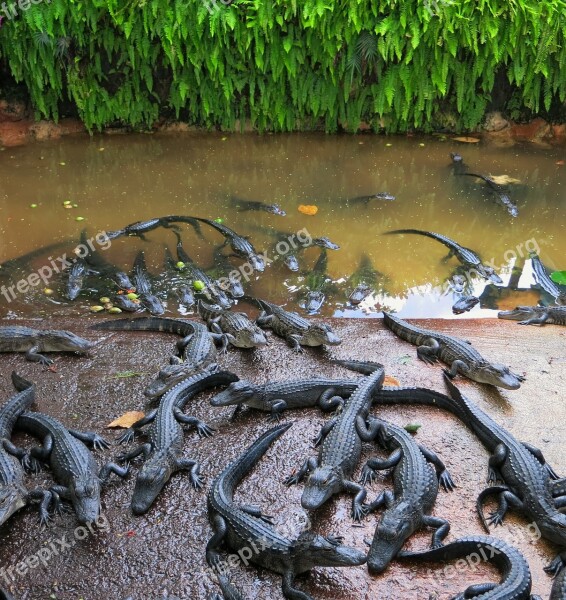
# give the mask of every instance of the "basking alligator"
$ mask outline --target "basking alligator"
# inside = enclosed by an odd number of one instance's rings
[[[435,453],[416,443],[412,436],[403,428],[380,419],[370,418],[367,423],[368,436],[376,440],[384,449],[391,452],[390,456],[384,460],[375,458],[368,460],[362,471],[362,483],[372,482],[376,475],[376,470],[393,468],[394,492],[384,491],[367,508],[369,513],[383,506],[387,506],[377,526],[367,559],[368,569],[371,574],[377,574],[383,572],[411,535],[426,525],[435,529],[432,539],[432,548],[441,545],[443,539],[448,534],[450,526],[446,520],[429,515],[437,497],[440,482],[446,491],[451,491],[455,486],[444,464]]]
[[[295,352],[303,352],[302,345],[308,346],[337,345],[343,341],[334,333],[329,325],[310,322],[294,312],[285,311],[282,307],[260,299],[252,299],[259,304],[262,311],[255,322],[262,328],[271,328],[275,334],[285,339]]]
[[[366,254],[362,254],[358,268],[351,276],[348,280],[348,284],[353,289],[348,298],[349,302],[356,307],[359,304],[369,295],[374,292],[379,280],[384,275],[375,270],[370,258]]]
[[[483,264],[480,257],[471,249],[461,246],[453,240],[441,234],[414,229],[400,229],[386,232],[386,235],[399,234],[416,234],[426,236],[436,240],[448,247],[450,251],[448,258],[455,256],[465,267],[476,271],[480,276],[497,284],[503,283],[502,279],[497,275],[493,267]]]
[[[85,444],[89,442],[95,449],[108,447],[107,442],[95,433],[89,432],[83,433],[66,428],[62,423],[50,416],[36,412],[24,412],[17,420],[16,429],[29,433],[43,440],[43,447],[31,449],[30,456],[37,460],[49,463],[55,479],[60,484],[51,487],[50,491],[56,510],[61,510],[61,498],[70,500],[80,523],[89,523],[95,521],[100,515],[100,487],[106,483],[111,473],[125,478],[129,471],[109,462],[99,470],[91,453]]]
[[[143,251],[139,251],[134,262],[133,275],[134,284],[141,303],[152,315],[160,315],[164,313],[164,307],[160,299],[156,297],[153,293],[150,281],[148,275]]]
[[[232,550],[253,549],[250,562],[283,575],[282,589],[284,597],[293,600],[312,600],[311,596],[295,588],[294,581],[297,576],[319,566],[335,567],[357,566],[365,563],[365,554],[352,548],[342,546],[340,538],[321,536],[308,531],[303,533],[295,540],[291,540],[278,533],[272,525],[270,517],[261,513],[260,507],[235,504],[233,498],[236,486],[252,470],[274,441],[290,428],[290,423],[273,428],[262,435],[235,461],[224,469],[212,484],[208,497],[208,508],[209,518],[214,533],[207,545],[206,556],[209,565],[219,570],[220,566],[219,548],[224,541]]]
[[[519,306],[512,310],[506,311],[502,311],[498,313],[498,318],[508,320],[516,320],[522,325],[542,325],[547,324],[566,325],[566,306],[549,306],[545,307],[537,306]]]
[[[163,396],[157,409],[152,411],[135,423],[119,439],[120,443],[131,440],[139,429],[148,423],[152,423],[147,434],[148,442],[129,452],[123,454],[118,457],[119,462],[128,461],[143,453],[145,461],[137,477],[131,504],[133,514],[142,514],[147,512],[169,479],[178,470],[189,470],[190,481],[196,490],[203,486],[199,465],[195,460],[183,458],[184,433],[180,423],[188,424],[195,427],[200,437],[210,437],[214,431],[198,418],[185,415],[182,410],[189,400],[202,391],[212,387],[237,381],[237,377],[232,373],[219,371],[211,373],[202,372],[185,379],[172,388]]]
[[[97,323],[90,329],[101,330],[132,331],[156,331],[175,334],[183,336],[177,344],[177,350],[182,355],[182,359],[175,355],[170,357],[171,364],[163,368],[159,373],[157,379],[143,393],[150,399],[156,399],[184,379],[199,372],[214,371],[217,367],[217,355],[216,344],[221,344],[224,348],[227,343],[224,335],[209,332],[205,325],[196,321],[192,321],[154,317],[131,319],[121,319]]]
[[[362,203],[366,205],[372,200],[377,200],[392,201],[396,200],[396,197],[386,192],[380,192],[375,194],[358,196],[347,200],[346,203],[349,204],[351,203],[356,204]]]
[[[456,337],[418,327],[387,313],[384,313],[384,323],[394,333],[401,338],[417,346],[417,357],[428,364],[432,364],[439,359],[451,367],[444,371],[452,378],[459,374],[480,383],[484,383],[511,390],[518,389],[524,378],[511,372],[508,367],[487,361],[467,342]]]
[[[310,457],[298,471],[286,479],[285,484],[290,485],[300,482],[309,473],[301,499],[301,505],[308,510],[316,510],[334,495],[344,491],[354,494],[352,509],[352,517],[359,521],[368,509],[362,504],[366,496],[366,489],[350,480],[360,458],[362,442],[371,440],[365,421],[372,402],[372,395],[383,386],[384,374],[383,368],[378,368],[375,372],[363,379],[338,415],[323,427],[317,441],[323,440],[318,458]]]
[[[462,314],[469,311],[475,307],[479,302],[480,304],[480,299],[474,296],[461,296],[454,304],[451,311],[455,314]]]
[[[223,310],[219,306],[207,304],[200,300],[197,304],[198,311],[200,315],[207,323],[209,327],[213,332],[224,336],[225,341],[236,347],[243,348],[248,348],[263,347],[268,343],[264,332],[254,323],[249,318],[244,312],[235,312]]]
[[[465,172],[460,175],[479,178],[485,182],[489,188],[495,195],[499,204],[506,208],[510,215],[514,217],[518,217],[518,209],[502,186],[498,184],[492,179],[486,176],[480,174]]]
[[[68,331],[62,330],[38,330],[16,325],[0,327],[0,352],[25,352],[26,360],[47,365],[53,364],[53,360],[44,356],[39,352],[73,352],[85,354],[92,348],[94,344]]]
[[[535,253],[531,253],[530,258],[534,276],[536,283],[541,289],[549,294],[554,298],[557,305],[566,305],[566,292],[557,285],[550,277],[547,270],[540,260],[540,258]]]
[[[241,199],[232,195],[231,202],[235,205],[239,212],[250,211],[262,211],[281,216],[286,216],[286,212],[277,204],[268,204],[258,201],[253,201]]]
[[[519,551],[502,540],[488,536],[474,535],[464,537],[444,546],[423,552],[416,552],[402,551],[397,555],[398,559],[419,562],[439,561],[444,562],[455,559],[464,559],[468,565],[474,565],[484,561],[495,564],[501,572],[501,580],[498,584],[492,583],[477,584],[470,586],[462,593],[457,595],[454,599],[475,598],[483,600],[542,600],[539,596],[531,596],[532,579],[528,563]]]

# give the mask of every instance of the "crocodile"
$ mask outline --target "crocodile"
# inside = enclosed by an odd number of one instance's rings
[[[345,204],[364,204],[367,206],[371,200],[377,200],[392,201],[397,200],[395,196],[386,192],[380,192],[375,194],[367,195],[363,195],[352,198],[347,200]]]
[[[512,217],[518,217],[518,208],[512,201],[504,188],[489,177],[479,174],[468,172],[464,172],[460,175],[479,178],[484,181],[497,198],[497,202],[507,210]]]
[[[118,457],[119,462],[129,461],[143,453],[145,461],[137,477],[131,504],[133,513],[137,515],[147,512],[167,482],[176,471],[185,470],[189,471],[190,480],[195,489],[201,488],[203,484],[198,461],[182,457],[184,437],[181,423],[194,426],[200,437],[209,437],[214,432],[207,424],[195,417],[185,415],[182,410],[189,400],[202,391],[214,386],[232,383],[239,379],[233,374],[222,370],[211,373],[201,372],[183,380],[168,391],[161,400],[158,408],[152,411],[131,426],[119,439],[120,443],[130,441],[138,430],[148,423],[152,424],[147,433],[148,442]]]
[[[550,277],[547,270],[536,253],[531,253],[530,256],[534,277],[537,284],[540,288],[554,298],[557,305],[566,305],[566,291],[558,286]]]
[[[249,348],[262,347],[268,344],[264,331],[253,322],[249,318],[245,313],[228,311],[224,310],[219,306],[207,304],[200,299],[197,304],[197,309],[200,315],[207,323],[212,332],[219,334],[224,334],[226,341],[232,345],[239,348]]]
[[[113,303],[119,308],[123,311],[130,312],[137,312],[142,311],[144,307],[139,299],[135,298],[130,298],[126,295],[122,294],[116,294],[113,299]]]
[[[452,312],[455,314],[462,314],[471,310],[479,303],[480,303],[480,299],[474,296],[464,295],[457,300],[452,307]]]
[[[4,524],[14,513],[36,500],[40,500],[40,522],[45,525],[49,519],[47,508],[51,500],[51,494],[43,490],[36,490],[29,492],[24,485],[24,469],[20,461],[25,464],[27,453],[16,447],[10,440],[11,435],[19,416],[31,407],[35,399],[35,385],[12,372],[11,378],[18,393],[8,400],[0,409],[0,525]]]
[[[479,256],[472,250],[462,246],[453,240],[441,234],[415,229],[400,229],[386,232],[386,235],[401,234],[416,234],[425,236],[436,240],[448,247],[450,251],[446,259],[454,256],[467,268],[478,273],[483,278],[497,284],[502,284],[503,280],[499,277],[492,266],[484,264]]]
[[[336,250],[340,249],[339,245],[333,242],[327,237],[320,237],[316,238],[312,238],[311,245],[315,245],[325,249]]]
[[[101,487],[108,481],[110,474],[114,473],[122,478],[127,476],[128,470],[110,462],[99,469],[90,451],[85,444],[90,444],[96,449],[109,447],[105,440],[93,432],[79,432],[65,427],[61,422],[50,416],[41,413],[26,411],[19,416],[16,425],[16,430],[24,431],[40,438],[43,442],[43,446],[30,449],[30,457],[40,462],[49,462],[53,475],[58,484],[49,488],[56,511],[61,511],[61,498],[71,502],[80,523],[91,523],[100,516],[100,497]]]
[[[219,305],[223,308],[231,308],[232,302],[221,287],[214,281],[202,270],[197,266],[184,249],[180,235],[176,233],[177,237],[177,255],[179,263],[183,265],[180,269],[188,274],[189,278],[192,282],[199,281],[205,286],[204,288],[208,293],[215,303]]]
[[[217,355],[216,344],[226,347],[227,341],[224,335],[209,332],[205,325],[197,321],[193,321],[155,317],[133,319],[119,319],[97,323],[90,329],[101,330],[130,331],[157,331],[167,333],[172,333],[183,336],[177,344],[177,351],[183,356],[171,355],[170,360],[171,364],[161,369],[156,380],[143,393],[150,399],[156,399],[185,378],[199,372],[217,370]]]
[[[479,383],[484,383],[511,390],[517,390],[525,377],[512,373],[507,366],[489,362],[484,358],[467,342],[456,337],[424,329],[384,312],[384,323],[394,333],[401,338],[417,346],[417,357],[428,364],[432,364],[439,359],[451,367],[444,371],[452,378],[459,374]]]
[[[160,299],[154,295],[148,275],[143,251],[139,251],[134,262],[133,275],[134,284],[141,303],[152,315],[160,315],[164,313],[164,307]]]
[[[203,222],[214,228],[225,237],[226,243],[229,244],[232,250],[235,255],[246,260],[255,271],[263,272],[265,268],[265,260],[255,249],[249,241],[244,237],[239,235],[227,226],[212,220],[194,217],[193,220]]]
[[[550,595],[549,600],[566,600],[566,566],[563,566],[554,580]]]
[[[462,559],[472,568],[482,562],[493,563],[501,571],[501,579],[499,583],[486,583],[470,585],[463,593],[456,595],[453,600],[468,598],[475,598],[483,600],[543,600],[538,596],[531,595],[532,579],[528,563],[518,550],[504,541],[490,536],[476,535],[471,535],[456,540],[449,544],[423,552],[401,551],[396,557],[402,561],[421,562],[437,561],[444,562],[455,559]]]
[[[359,304],[369,295],[374,292],[379,279],[384,275],[376,271],[370,259],[366,254],[362,254],[358,267],[348,280],[348,284],[353,289],[348,297],[349,302],[356,307]]]
[[[319,566],[334,567],[358,566],[365,563],[365,554],[355,549],[341,545],[341,539],[336,537],[324,537],[309,531],[302,532],[297,539],[292,540],[282,535],[274,528],[270,517],[262,513],[258,506],[235,504],[233,498],[236,486],[254,467],[276,439],[289,429],[292,424],[288,423],[269,430],[260,437],[235,461],[226,467],[213,483],[208,495],[208,512],[213,534],[206,547],[206,558],[209,565],[222,575],[219,550],[223,542],[236,552],[247,549],[252,563],[283,575],[282,589],[284,597],[293,600],[312,600],[311,596],[297,589],[293,583],[297,576]]]
[[[303,352],[303,346],[339,345],[342,340],[334,333],[329,325],[313,323],[294,312],[285,311],[282,307],[260,299],[254,299],[259,305],[262,311],[255,322],[262,328],[271,328],[275,334],[285,339],[295,352]]]
[[[393,468],[394,493],[388,490],[381,493],[367,508],[368,512],[372,512],[383,506],[387,507],[376,528],[368,555],[367,563],[370,574],[376,575],[383,572],[411,535],[425,526],[436,529],[432,537],[432,547],[439,546],[451,527],[446,520],[429,515],[436,501],[440,483],[447,492],[454,488],[454,484],[444,464],[434,452],[416,443],[412,436],[402,427],[371,417],[367,422],[367,431],[370,438],[376,439],[382,448],[392,453],[384,460],[373,458],[368,460],[362,471],[361,481],[363,485],[376,479],[376,471]]]
[[[369,433],[365,421],[372,402],[372,394],[382,387],[385,375],[383,368],[379,368],[362,380],[339,414],[324,426],[316,442],[321,444],[318,458],[310,457],[298,471],[287,478],[284,483],[291,485],[302,481],[308,473],[301,500],[301,505],[307,510],[316,510],[334,495],[344,491],[354,494],[352,513],[354,520],[359,521],[368,510],[363,504],[367,491],[360,485],[350,480],[361,456],[362,441],[369,441]]]
[[[250,211],[262,211],[281,216],[286,216],[286,212],[277,204],[268,204],[258,201],[253,201],[241,199],[232,195],[231,202],[235,205],[239,212]]]
[[[522,325],[542,325],[547,324],[566,325],[566,306],[548,306],[544,307],[538,306],[519,306],[514,309],[507,311],[502,311],[498,313],[498,318],[508,320],[516,320]]]
[[[25,352],[26,361],[37,362],[43,365],[51,365],[54,361],[39,352],[74,352],[80,354],[88,354],[94,345],[93,343],[65,330],[38,330],[22,326],[11,325],[0,327],[0,352]]]

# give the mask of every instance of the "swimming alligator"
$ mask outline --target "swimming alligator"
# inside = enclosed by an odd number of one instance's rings
[[[370,200],[377,200],[392,201],[396,200],[396,197],[386,192],[378,192],[378,193],[367,195],[358,196],[347,200],[345,204],[358,204],[362,203],[367,206]]]
[[[305,282],[305,286],[307,290],[305,297],[303,301],[304,305],[304,310],[309,314],[313,314],[318,313],[325,300],[327,292],[334,291],[335,286],[332,283],[328,275],[327,270],[328,261],[326,248],[323,247],[319,256],[312,270],[306,275]]]
[[[566,291],[562,289],[551,279],[547,270],[536,253],[531,253],[530,256],[534,277],[537,284],[540,288],[554,298],[557,305],[566,305]]]
[[[471,310],[479,303],[480,303],[480,299],[474,296],[463,295],[455,302],[452,308],[452,312],[455,314],[462,314]]]
[[[262,347],[268,344],[264,331],[253,322],[249,318],[245,313],[228,311],[224,310],[218,306],[207,304],[200,299],[197,304],[197,308],[200,315],[207,323],[211,331],[225,336],[225,340],[232,345],[239,348],[249,348]]]
[[[455,559],[461,559],[473,568],[482,561],[492,563],[498,567],[501,573],[501,579],[499,583],[485,583],[472,585],[453,599],[475,598],[483,600],[543,600],[538,596],[531,595],[532,579],[528,563],[518,550],[504,541],[493,537],[480,535],[474,535],[460,538],[451,543],[428,551],[420,552],[401,551],[396,557],[404,561],[419,562],[439,561],[444,562]]]
[[[483,264],[480,257],[471,249],[461,246],[453,240],[441,234],[414,229],[402,229],[385,232],[386,235],[399,234],[416,234],[425,236],[436,240],[449,248],[450,252],[446,258],[450,258],[454,256],[467,268],[476,272],[482,277],[497,284],[503,283],[502,279],[497,275],[493,267]]]
[[[176,216],[166,216],[162,217],[154,218],[144,221],[139,221],[131,224],[119,230],[106,232],[106,235],[109,240],[113,240],[121,236],[127,235],[130,236],[136,236],[145,241],[146,241],[145,234],[160,227],[173,229],[176,230],[179,228],[172,223],[181,222],[189,222],[190,217]]]
[[[281,216],[286,216],[286,212],[277,204],[268,204],[258,201],[253,201],[241,199],[232,195],[230,201],[235,205],[239,212],[250,211],[262,211]]]
[[[452,491],[454,484],[444,464],[435,453],[416,443],[412,436],[402,427],[372,417],[367,420],[367,430],[369,438],[376,439],[383,448],[391,453],[387,459],[369,459],[363,469],[361,481],[363,485],[376,479],[376,470],[393,469],[394,493],[388,490],[381,493],[367,508],[368,512],[372,512],[383,506],[387,507],[376,528],[367,561],[369,573],[376,575],[383,572],[411,535],[425,526],[436,529],[432,537],[432,547],[439,547],[449,531],[450,525],[446,520],[429,515],[436,501],[440,482],[446,491]]]
[[[486,176],[479,174],[467,172],[464,172],[459,175],[474,177],[478,178],[484,181],[497,198],[497,202],[506,209],[511,216],[516,217],[518,216],[518,209],[502,186],[498,184],[492,179]]]
[[[233,298],[239,298],[244,297],[245,293],[241,278],[241,274],[239,270],[234,268],[226,256],[222,252],[223,244],[214,249],[213,258],[213,266],[208,270],[214,274],[215,281],[220,289],[224,290]]]
[[[311,596],[297,589],[294,584],[295,578],[317,566],[336,567],[357,566],[365,563],[365,554],[357,550],[341,545],[341,539],[334,537],[324,537],[309,531],[301,533],[297,539],[291,540],[278,533],[272,525],[271,517],[263,514],[259,507],[233,503],[233,498],[236,486],[254,467],[276,439],[280,437],[292,425],[288,423],[269,430],[260,437],[235,461],[226,467],[213,483],[208,496],[208,509],[209,519],[214,533],[206,546],[206,558],[208,564],[222,574],[219,550],[223,542],[236,552],[246,549],[251,553],[250,562],[283,575],[282,589],[284,597],[293,600],[312,600]]]
[[[147,433],[148,442],[128,452],[121,454],[118,458],[119,462],[129,461],[143,453],[145,461],[137,477],[131,504],[133,513],[138,515],[147,512],[167,482],[176,471],[187,470],[194,489],[202,488],[203,482],[198,461],[182,458],[184,437],[181,423],[194,426],[200,437],[210,437],[213,431],[207,424],[195,417],[185,415],[181,410],[198,393],[214,386],[232,383],[238,379],[233,373],[216,371],[212,373],[201,372],[183,380],[168,391],[161,400],[158,408],[152,411],[131,426],[119,439],[120,443],[130,441],[143,426],[152,423]]]
[[[133,279],[138,296],[141,303],[152,315],[160,315],[164,313],[164,307],[160,299],[153,294],[152,288],[148,274],[143,251],[139,251],[134,262],[133,273]]]
[[[285,311],[282,307],[260,299],[252,299],[263,310],[255,321],[261,328],[271,328],[275,334],[285,339],[295,352],[303,352],[302,345],[308,346],[337,345],[343,341],[334,333],[329,325],[313,323],[294,312]]]
[[[467,342],[456,337],[441,333],[421,328],[405,321],[388,313],[384,313],[384,323],[394,333],[401,338],[417,346],[417,357],[428,364],[433,364],[439,359],[451,367],[443,371],[452,378],[459,374],[479,383],[484,383],[511,390],[518,389],[525,378],[512,372],[504,365],[490,362],[484,358]]]
[[[93,343],[65,330],[38,330],[22,326],[11,325],[0,327],[0,352],[25,352],[26,361],[37,362],[43,365],[51,365],[54,361],[39,352],[74,352],[85,355],[94,345]]]
[[[348,297],[349,302],[356,307],[359,304],[369,295],[375,291],[379,278],[383,277],[383,274],[375,270],[370,258],[366,254],[362,254],[358,267],[348,280],[348,285],[353,288]]]
[[[297,472],[288,477],[285,482],[288,486],[302,481],[308,473],[301,500],[301,505],[307,510],[316,510],[334,495],[344,491],[354,494],[352,513],[354,520],[359,521],[367,512],[367,507],[362,504],[367,494],[364,488],[350,479],[360,459],[362,441],[371,441],[371,433],[368,429],[365,420],[372,402],[372,394],[383,386],[384,376],[384,368],[379,368],[361,381],[339,414],[324,426],[319,435],[316,443],[322,443],[318,458],[310,457]]]
[[[519,306],[514,309],[507,311],[502,311],[498,313],[498,318],[508,320],[516,320],[522,325],[542,325],[547,324],[566,325],[566,306],[548,306],[544,307],[538,306]]]

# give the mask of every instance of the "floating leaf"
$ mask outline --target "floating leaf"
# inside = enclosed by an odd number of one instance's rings
[[[145,416],[144,412],[136,411],[128,411],[107,425],[106,427],[109,428],[117,427],[122,428],[127,428],[131,427],[134,423],[141,419]]]
[[[299,205],[297,210],[303,214],[308,215],[314,216],[318,211],[318,207],[314,205]]]
[[[560,285],[566,285],[566,271],[556,271],[551,274],[551,280]]]
[[[518,184],[522,183],[521,182],[520,180],[509,176],[504,174],[505,175],[501,175],[495,176],[490,175],[490,179],[495,183],[499,185]]]
[[[461,136],[463,137],[457,137],[451,138],[455,141],[466,143],[476,143],[481,142],[479,138],[470,137],[466,136]]]
[[[421,426],[420,424],[415,424],[411,423],[406,425],[405,424],[404,428],[407,432],[412,433],[416,433]]]

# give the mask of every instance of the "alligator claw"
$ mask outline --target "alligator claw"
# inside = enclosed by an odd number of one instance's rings
[[[276,412],[272,412],[268,417],[268,419],[270,422],[274,422],[279,423],[280,421],[280,414]]]
[[[490,467],[489,466],[488,473],[487,484],[492,484],[498,481],[498,477],[496,471]]]
[[[41,472],[42,468],[42,463],[28,453],[27,452],[21,459],[22,466],[26,472],[34,474]]]
[[[95,450],[101,450],[109,448],[110,446],[109,442],[104,439],[103,437],[98,435],[99,434],[94,434],[92,438],[92,445]]]
[[[191,473],[190,476],[191,483],[196,490],[198,490],[202,488],[204,484],[204,479],[200,474],[196,473]]]
[[[300,480],[297,474],[292,474],[294,475],[289,476],[284,480],[284,484],[287,486],[295,485],[299,483]]]
[[[369,514],[369,506],[366,504],[357,505],[353,506],[352,513],[352,518],[356,521],[360,521]]]
[[[366,465],[365,465],[362,470],[359,482],[364,486],[368,483],[372,483],[377,477],[377,475],[375,471]]]
[[[503,521],[503,517],[498,511],[494,511],[489,515],[488,522],[490,525],[497,526],[502,525]]]
[[[201,422],[196,425],[197,432],[200,438],[201,437],[209,437],[213,436],[215,429],[210,427],[205,423]]]
[[[42,366],[46,366],[48,367],[53,364],[54,360],[49,358],[45,356],[41,356],[38,360],[38,361]]]
[[[117,439],[117,443],[120,444],[129,443],[134,440],[136,432],[133,428],[129,428]]]
[[[40,526],[44,527],[48,527],[51,522],[53,521],[53,517],[46,511],[40,511],[39,522],[40,522]]]
[[[453,490],[456,486],[451,477],[449,473],[446,470],[441,473],[439,477],[439,481],[440,485],[444,488],[445,491],[453,491]]]

